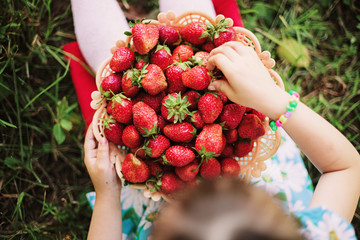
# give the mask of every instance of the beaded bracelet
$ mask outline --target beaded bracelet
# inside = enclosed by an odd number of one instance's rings
[[[285,123],[291,117],[292,113],[296,108],[300,97],[298,93],[292,90],[290,90],[289,93],[292,97],[292,99],[288,102],[290,103],[286,106],[286,110],[288,110],[275,121],[273,120],[269,122],[269,125],[272,130],[275,131]]]

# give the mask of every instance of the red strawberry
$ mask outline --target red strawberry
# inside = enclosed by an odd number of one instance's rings
[[[165,96],[165,93],[163,92],[160,93],[156,95],[154,95],[144,94],[142,100],[145,103],[155,110],[156,113],[160,113],[161,109],[162,101]]]
[[[235,159],[231,158],[226,158],[221,161],[221,175],[224,177],[228,177],[230,178],[234,177],[238,177],[240,173],[240,166],[238,162]]]
[[[184,183],[173,173],[169,172],[165,172],[161,178],[161,186],[160,188],[163,193],[167,194],[171,194],[183,188],[184,187]]]
[[[188,68],[186,63],[177,63],[179,64],[175,64],[168,67],[165,72],[165,75],[167,79],[168,86],[167,91],[168,93],[179,92],[184,93],[186,89],[182,82],[182,75]]]
[[[167,88],[167,84],[166,79],[161,68],[154,64],[150,64],[141,72],[145,74],[140,80],[141,86],[151,95],[156,95],[163,91]]]
[[[225,146],[225,147],[220,156],[223,157],[232,157],[234,153],[234,148],[232,144],[227,143]]]
[[[189,24],[188,24],[184,27],[180,29],[180,34],[184,40],[191,43],[195,45],[200,45],[204,44],[207,39],[208,38],[203,37],[203,35],[206,31],[206,26],[204,23],[200,22],[193,22]]]
[[[161,112],[162,116],[168,121],[174,123],[181,122],[190,114],[191,114],[187,108],[189,106],[189,102],[187,101],[187,97],[182,98],[180,93],[171,93],[164,97],[162,101]]]
[[[132,28],[131,30],[133,43],[137,51],[141,54],[146,54],[150,52],[150,50],[156,46],[158,42],[159,35],[159,31],[157,27],[153,25],[141,23],[136,23]]]
[[[213,41],[215,46],[217,47],[225,43],[230,41],[234,41],[236,37],[236,33],[233,27],[229,27],[224,31],[223,32],[219,32],[219,34],[217,38],[215,36]]]
[[[127,154],[122,164],[122,172],[124,179],[132,183],[141,183],[146,181],[150,176],[150,172],[149,168],[144,161],[140,159],[135,157],[134,154],[130,153],[128,154]]]
[[[161,45],[159,44],[152,54],[150,60],[151,63],[154,64],[158,65],[161,69],[163,71],[170,65],[171,65],[173,61],[170,49],[165,45]]]
[[[172,146],[166,150],[165,155],[164,157],[163,155],[163,163],[171,165],[177,167],[182,167],[188,164],[195,159],[195,155],[192,150],[189,149],[179,145],[174,145],[176,146]]]
[[[210,152],[215,156],[220,155],[223,149],[223,138],[222,129],[221,125],[217,124],[210,124],[204,126],[203,129],[197,137],[195,142],[195,146],[196,150],[201,154],[199,155],[205,155]]]
[[[226,19],[222,19],[215,25],[207,25],[207,30],[205,34],[203,34],[209,36],[210,39],[213,40],[215,46],[217,47],[221,45],[226,42],[235,40],[236,36],[236,32],[234,31],[233,27],[229,27],[229,23]]]
[[[107,113],[111,115],[112,111],[112,103],[111,99],[108,103],[106,108],[107,112]]]
[[[266,115],[254,109],[253,109],[249,112],[252,113],[258,116],[261,121],[263,122],[265,120],[266,116]]]
[[[200,176],[205,179],[208,180],[215,179],[220,176],[221,170],[221,166],[219,162],[216,158],[210,158],[203,161],[200,167]]]
[[[132,118],[132,109],[133,105],[131,100],[120,93],[112,97],[111,102],[112,100],[112,110],[111,114],[115,119],[117,121],[121,123],[129,124],[131,122]]]
[[[103,79],[101,83],[101,91],[104,96],[107,97],[114,96],[112,95],[117,94],[121,92],[121,75],[118,73],[112,73]]]
[[[163,130],[167,124],[167,122],[163,116],[159,115],[157,116],[158,118],[158,126],[161,132],[162,130],[163,132]]]
[[[196,128],[194,128],[194,126],[189,123],[185,122],[181,123],[178,123],[166,125],[163,131],[165,135],[166,136],[170,139],[175,142],[187,142],[191,141],[196,133]]]
[[[198,108],[198,103],[200,96],[200,95],[197,91],[191,90],[192,91],[188,91],[183,95],[184,97],[187,96],[187,99],[190,104],[188,107],[188,108],[190,111],[195,110]]]
[[[215,93],[219,95],[223,103],[225,104],[227,101],[228,100],[226,95],[222,92],[220,91],[214,91]]]
[[[239,125],[242,118],[245,112],[246,108],[238,104],[229,104],[225,105],[219,117],[220,122],[224,122],[224,123],[223,127],[229,129],[234,129]]]
[[[176,62],[185,62],[189,60],[193,55],[194,54],[193,50],[190,46],[186,45],[178,45],[174,50],[172,56],[174,64]]]
[[[156,133],[157,131],[158,123],[158,119],[156,113],[151,107],[146,104],[142,102],[137,102],[133,107],[133,121],[134,125],[139,132],[143,135],[145,136],[149,136]]]
[[[135,79],[137,79],[140,74],[140,71],[137,69],[128,69],[124,74],[122,78],[122,89],[124,93],[124,95],[131,98],[135,97],[138,93],[139,92],[139,88],[137,83]]]
[[[127,125],[123,131],[122,136],[122,140],[124,144],[125,145],[130,148],[134,148],[138,147],[142,144],[143,140],[143,138],[140,134],[136,129],[134,125]]]
[[[225,148],[227,141],[226,143],[226,138],[224,134],[222,134],[222,146],[221,151],[222,153]]]
[[[165,136],[158,134],[160,135],[158,135],[151,137],[145,142],[144,147],[146,156],[148,156],[152,158],[156,158],[160,157],[167,148],[169,148],[170,144],[170,141]]]
[[[203,128],[205,124],[203,120],[202,119],[200,112],[196,111],[191,118],[191,122],[193,123],[196,128]]]
[[[252,152],[253,146],[253,141],[248,139],[242,139],[238,141],[237,141],[235,145],[234,146],[234,152],[236,156],[241,157],[246,156],[251,150]]]
[[[205,51],[210,53],[215,47],[214,43],[213,42],[209,40],[210,41],[208,41],[204,44],[202,45],[202,49]]]
[[[163,172],[163,169],[160,163],[159,162],[148,159],[144,160],[144,161],[148,166],[150,170],[150,175],[155,176],[157,176]]]
[[[238,134],[237,129],[233,129],[226,131],[224,134],[226,138],[227,143],[232,143],[236,142],[238,138]]]
[[[121,137],[124,129],[124,125],[120,123],[115,121],[114,119],[110,117],[109,119],[104,120],[103,124],[104,128],[104,134],[107,140],[117,145],[123,145],[123,143]]]
[[[174,28],[170,26],[162,25],[158,25],[159,33],[159,41],[161,44],[165,44],[169,46],[172,46],[180,41],[180,39],[178,31]]]
[[[146,158],[145,153],[145,149],[141,148],[143,147],[138,147],[136,148],[131,148],[130,151],[131,153],[136,154],[134,155],[138,158],[144,159]]]
[[[264,135],[265,133],[265,129],[263,124],[261,120],[254,114],[246,114],[248,115],[243,116],[238,128],[238,133],[241,138],[257,139],[259,137]]]
[[[191,69],[187,71],[182,74],[182,81],[184,85],[184,86],[197,90],[203,90],[207,88],[210,83],[211,79],[211,77],[208,71],[205,67],[201,66],[196,66]]]
[[[119,47],[114,53],[111,60],[110,61],[110,67],[113,71],[118,72],[124,71],[130,68],[134,63],[135,58],[135,54],[127,47]]]
[[[207,93],[200,97],[198,104],[198,109],[201,115],[204,122],[207,123],[213,123],[218,117],[221,113],[223,108],[223,103],[220,97],[217,95],[213,93]]]
[[[176,167],[175,170],[176,175],[182,180],[185,181],[190,181],[194,179],[199,171],[198,164],[199,164],[196,160],[183,167]]]
[[[136,61],[135,67],[136,69],[140,70],[144,67],[143,66],[147,64],[145,61],[146,60],[140,59],[137,63]]]
[[[200,61],[202,60],[201,64],[205,67],[207,66],[208,58],[210,54],[209,52],[201,51],[198,52],[194,55],[196,59]]]

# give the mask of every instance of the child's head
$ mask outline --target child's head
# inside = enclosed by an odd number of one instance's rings
[[[239,240],[243,239],[280,240],[292,240],[303,239],[297,231],[297,227],[295,221],[285,214],[279,205],[269,196],[262,190],[248,185],[238,180],[222,179],[223,180],[209,181],[204,182],[194,189],[181,193],[179,200],[166,205],[162,210],[159,218],[154,225],[153,239],[158,240]]]

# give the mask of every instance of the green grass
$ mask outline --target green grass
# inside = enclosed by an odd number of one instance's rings
[[[61,51],[61,45],[74,40],[70,1],[47,0],[17,1],[4,0],[0,4],[0,98],[1,102],[0,109],[0,238],[7,239],[84,239],[86,235],[91,213],[84,194],[93,188],[84,167],[82,150],[84,127],[69,73],[69,67]],[[354,0],[329,2],[325,0],[315,1],[275,0],[268,4],[261,1],[245,1],[239,1],[246,27],[255,33],[261,42],[263,49],[269,50],[277,62],[276,69],[285,81],[286,88],[299,91],[304,102],[332,123],[360,150],[360,96],[359,77],[360,5]],[[293,38],[309,50],[312,60],[308,68],[296,67],[288,63],[286,59],[279,59],[276,52],[277,46],[274,39],[280,41],[285,38]],[[305,162],[315,184],[319,176],[317,170],[307,161]],[[355,229],[360,229],[360,205],[353,221]],[[152,1],[147,8],[151,9],[156,7],[156,1]]]

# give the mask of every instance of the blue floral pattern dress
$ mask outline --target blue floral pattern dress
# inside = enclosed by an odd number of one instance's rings
[[[267,169],[263,172],[259,178],[252,178],[250,183],[256,186],[265,189],[270,195],[279,200],[286,211],[296,216],[302,224],[300,231],[307,239],[316,240],[356,240],[355,232],[353,226],[337,214],[324,207],[308,208],[313,192],[313,186],[300,154],[300,152],[296,145],[286,133],[282,129],[281,136],[282,134],[281,144],[276,154],[270,159],[266,160]],[[142,191],[127,186],[122,188],[122,195],[123,239],[144,240],[148,238],[151,229],[152,223],[157,217],[162,201],[155,202],[144,197]],[[92,208],[95,202],[95,192],[89,192],[87,197]]]

